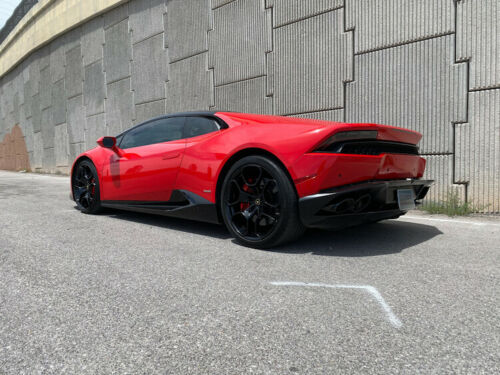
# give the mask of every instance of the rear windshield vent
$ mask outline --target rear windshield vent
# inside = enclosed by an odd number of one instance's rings
[[[401,154],[418,155],[418,146],[411,144],[404,143],[373,140],[362,140],[358,141],[336,142],[330,145],[325,149],[319,152],[324,152],[348,154],[369,155],[392,154]]]

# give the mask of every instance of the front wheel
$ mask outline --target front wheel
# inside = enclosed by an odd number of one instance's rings
[[[248,156],[236,162],[230,169],[223,182],[220,201],[221,211],[225,225],[238,242],[246,246],[257,248],[267,248],[280,245],[298,238],[303,233],[304,228],[299,218],[297,196],[292,183],[281,167],[271,159],[261,156]]]
[[[100,193],[98,175],[94,164],[89,160],[83,160],[76,165],[72,178],[72,186],[73,196],[79,210],[87,214],[96,214],[101,210],[100,199]]]

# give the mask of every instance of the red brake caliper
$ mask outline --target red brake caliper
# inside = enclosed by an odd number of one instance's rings
[[[244,203],[240,203],[240,210],[243,211],[247,209],[250,205],[250,203],[246,202]],[[249,188],[245,183],[242,188],[245,192],[248,192],[249,190]]]

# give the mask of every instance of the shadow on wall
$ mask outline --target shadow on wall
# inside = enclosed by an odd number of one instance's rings
[[[29,157],[24,137],[21,129],[19,125],[15,125],[10,133],[6,135],[0,143],[0,169],[16,171],[25,170],[30,171]]]

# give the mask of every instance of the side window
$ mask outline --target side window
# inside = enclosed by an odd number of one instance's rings
[[[123,138],[123,134],[116,137],[116,144],[119,148],[121,143],[121,142]]]
[[[214,120],[209,118],[199,117],[186,117],[186,123],[184,137],[189,138],[209,133],[217,131],[220,129],[218,123]]]
[[[183,130],[185,118],[181,117],[175,117],[173,118],[168,118],[156,120],[145,124],[131,130],[125,134],[119,148],[124,149],[148,145],[181,139],[183,134]]]

